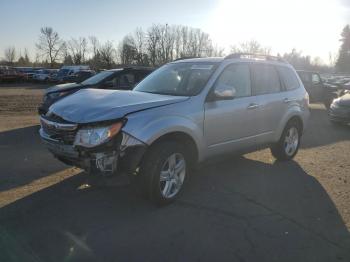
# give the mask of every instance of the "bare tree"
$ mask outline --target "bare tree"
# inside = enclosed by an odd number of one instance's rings
[[[107,69],[111,68],[114,63],[114,59],[116,54],[116,51],[114,47],[113,48],[113,43],[110,41],[108,41],[100,47],[100,51],[99,52],[101,57],[101,61],[103,64]]]
[[[96,57],[98,55],[99,51],[100,45],[99,41],[96,36],[89,36],[90,46],[91,46],[91,50],[93,57]]]
[[[86,59],[86,55],[88,48],[88,43],[86,38],[84,37],[80,37],[77,39],[73,38],[67,42],[67,48],[69,53],[72,58],[74,64],[80,64],[84,63]]]
[[[49,27],[44,27],[40,29],[40,34],[38,42],[36,46],[38,50],[41,54],[42,55],[49,59],[50,66],[53,67],[53,66],[60,58],[62,54],[65,47],[64,41],[59,37],[58,33],[53,30],[53,28]]]
[[[29,49],[25,48],[24,53],[24,60],[27,66],[28,65],[31,63],[29,56],[28,50]]]
[[[14,46],[6,48],[4,52],[5,60],[11,65],[12,65],[16,58],[16,50]]]
[[[130,35],[128,35],[124,37],[121,44],[119,48],[120,50],[120,59],[122,64],[131,64],[136,63],[137,57],[137,48],[134,40],[132,36]]]
[[[153,66],[157,65],[157,50],[159,45],[160,35],[160,30],[158,25],[154,25],[148,29],[147,32],[147,50],[149,54],[149,57],[151,65]]]
[[[239,44],[239,46],[232,46],[231,48],[231,52],[234,53],[244,53],[263,54],[267,55],[271,54],[271,48],[269,47],[262,46],[260,43],[255,40],[249,40],[251,41],[244,42]]]
[[[170,26],[167,24],[163,25],[157,24],[159,25],[154,25],[147,29],[146,32],[139,28],[132,34],[125,36],[119,46],[119,52],[122,63],[129,64],[133,63],[137,64],[157,66],[182,57],[203,57],[217,55],[223,55],[223,49],[220,50],[218,47],[214,47],[209,35],[200,30],[183,26]]]

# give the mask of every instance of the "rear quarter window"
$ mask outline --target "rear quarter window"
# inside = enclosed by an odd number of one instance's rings
[[[298,80],[294,72],[294,71],[287,67],[278,67],[278,71],[280,75],[282,82],[286,90],[290,90],[297,89],[300,85]]]

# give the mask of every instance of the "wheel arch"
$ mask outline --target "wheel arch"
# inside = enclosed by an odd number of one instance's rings
[[[295,112],[286,116],[281,123],[279,127],[278,132],[276,132],[275,141],[279,141],[280,138],[287,124],[291,121],[296,121],[298,124],[300,128],[301,133],[300,136],[304,131],[305,125],[305,121],[303,117],[300,113]]]
[[[189,154],[188,155],[192,158],[190,159],[192,164],[197,164],[199,160],[199,149],[196,142],[192,136],[185,132],[181,131],[174,131],[172,132],[166,133],[155,139],[150,145],[148,149],[149,151],[153,147],[165,141],[174,141],[178,143],[180,143],[187,149],[185,150],[189,150]]]

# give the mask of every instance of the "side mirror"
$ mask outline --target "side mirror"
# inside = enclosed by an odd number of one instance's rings
[[[236,94],[236,90],[234,87],[224,84],[218,84],[215,89],[213,93],[211,101],[212,100],[233,100]]]

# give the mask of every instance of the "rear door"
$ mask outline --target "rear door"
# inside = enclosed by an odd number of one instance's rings
[[[276,130],[282,118],[285,113],[285,109],[283,99],[281,95],[282,87],[279,75],[275,66],[268,64],[251,64],[252,80],[252,93],[257,102],[258,108],[256,111],[256,125],[258,136],[255,138],[258,144],[270,143],[273,139],[275,130]]]

